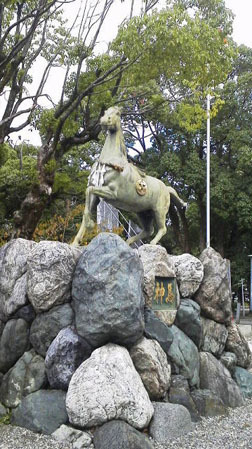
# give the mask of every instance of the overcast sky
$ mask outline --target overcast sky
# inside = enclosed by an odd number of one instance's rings
[[[225,0],[226,6],[232,10],[235,15],[233,26],[233,36],[235,41],[239,44],[243,44],[252,47],[252,34],[251,30],[252,10],[252,0]],[[122,1],[117,0],[111,13],[107,20],[102,33],[104,49],[106,48],[106,41],[111,40],[116,33],[116,24],[119,24],[121,20],[120,18],[129,15],[129,2],[120,3]],[[37,132],[29,132],[27,129],[20,132],[16,135],[12,134],[11,138],[13,142],[17,141],[19,135],[24,139],[28,140],[35,145],[40,145],[40,140]],[[52,73],[50,85],[51,95],[56,94],[58,89],[58,96],[61,90],[58,76]],[[72,11],[73,13],[73,9],[71,5]]]
[[[252,34],[251,30],[252,10],[252,0],[225,0],[226,6],[232,10],[235,15],[233,27],[233,36],[235,41],[239,44],[244,44],[252,48]]]

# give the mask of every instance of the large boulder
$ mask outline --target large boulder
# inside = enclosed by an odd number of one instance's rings
[[[196,389],[191,392],[191,396],[197,409],[200,416],[207,417],[212,417],[220,415],[228,415],[227,409],[220,397],[212,391],[204,389]]]
[[[76,332],[96,348],[108,342],[112,342],[125,345],[133,344],[142,336],[144,328],[144,318],[143,314],[144,302],[141,288],[143,276],[143,268],[138,256],[121,238],[114,234],[108,233],[101,233],[93,239],[81,256],[77,264],[73,279],[72,289],[73,305],[75,313]]]
[[[74,331],[70,326],[61,330],[51,344],[47,352],[45,361],[46,371],[51,388],[67,390],[71,378],[73,374],[82,362],[90,356],[92,349],[90,345]]]
[[[182,300],[176,316],[175,325],[181,329],[196,345],[199,349],[202,342],[202,327],[200,313],[200,308],[199,304],[192,300],[188,298]]]
[[[142,380],[151,400],[157,400],[164,397],[169,387],[171,379],[171,368],[167,360],[167,356],[157,341],[144,338],[136,344],[130,349],[130,355],[133,361],[134,365]]]
[[[27,304],[19,309],[13,314],[12,318],[21,318],[23,319],[30,325],[35,318],[36,316],[34,309],[31,304]]]
[[[0,320],[0,338],[2,334],[5,326],[5,323],[4,322]]]
[[[248,368],[251,362],[251,352],[248,343],[246,339],[242,334],[239,328],[233,320],[227,328],[228,334],[226,345],[226,350],[231,352],[235,354],[237,358],[237,365],[244,368]]]
[[[237,364],[237,358],[235,354],[227,351],[228,352],[223,352],[220,358],[221,363],[230,371],[231,376],[233,376],[234,371]]]
[[[42,388],[47,382],[44,359],[40,356],[36,354],[34,350],[25,353],[16,363],[13,368],[8,371],[3,378],[0,389],[0,400],[5,406],[10,408],[17,407],[21,401],[23,397]]]
[[[228,332],[226,326],[209,319],[202,317],[201,321],[202,323],[202,341],[201,350],[205,352],[210,352],[218,358],[220,357],[224,350],[226,342],[228,336]]]
[[[169,402],[182,405],[187,408],[191,416],[191,420],[195,422],[199,421],[200,417],[197,409],[193,400],[191,396],[190,391],[189,385],[187,379],[180,375],[173,375],[171,381],[171,385],[169,391]]]
[[[204,267],[204,278],[194,298],[200,305],[202,314],[207,317],[217,322],[226,324],[230,323],[232,315],[231,304],[231,293],[228,273],[229,271],[229,262],[221,257],[221,255],[212,248],[206,248],[201,254],[200,259]]]
[[[70,423],[81,428],[89,428],[97,425],[101,425],[106,422],[115,419],[120,419],[139,429],[145,428],[149,423],[153,414],[153,407],[139,375],[136,371],[127,349],[114,344],[107,344],[107,345],[97,349],[93,352],[90,358],[81,364],[74,374],[70,382],[66,400],[66,405]]]
[[[181,255],[176,256],[172,256],[172,260],[174,264],[176,277],[177,278],[180,294],[184,298],[188,298],[192,297],[199,287],[203,279],[204,274],[204,270],[202,262],[198,259],[190,254],[186,253]]]
[[[153,418],[150,425],[149,432],[156,442],[162,445],[167,446],[167,441],[170,441],[184,435],[189,432],[193,430],[192,424],[189,411],[183,406],[178,404],[174,404],[157,402],[153,403],[154,407],[154,413]]]
[[[24,353],[25,351],[29,349],[29,327],[27,322],[22,319],[10,319],[6,324],[0,339],[0,372],[5,373],[9,370]]]
[[[221,362],[218,361],[212,354],[205,352],[200,352],[200,388],[209,390],[222,400],[225,406],[230,407],[235,407],[242,406],[244,402],[243,396],[238,386],[232,378],[230,373]]]
[[[168,277],[175,278],[175,272],[174,267],[171,256],[168,256],[166,249],[159,245],[146,244],[139,247],[138,250],[139,256],[142,262],[144,270],[144,279],[143,290],[145,298],[145,305],[150,308],[152,308],[152,300],[154,295],[155,283],[155,277]],[[160,318],[164,322],[169,325],[173,325],[176,315],[177,309],[179,305],[180,300],[178,288],[177,289],[177,302],[176,307],[172,310],[155,310],[156,316]]]
[[[154,449],[154,447],[145,435],[141,433],[128,424],[122,421],[114,420],[104,424],[95,431],[94,436],[95,449]]]
[[[74,318],[74,312],[69,304],[65,304],[63,305],[57,306],[51,309],[47,312],[37,315],[31,326],[30,333],[30,341],[34,349],[41,355],[45,357],[48,349],[50,345],[59,332],[64,328],[72,325]]]
[[[17,408],[12,411],[11,424],[17,426],[26,428],[34,432],[37,432],[45,434],[51,434],[62,424],[66,423],[68,419],[65,406],[65,401],[66,393],[58,390],[41,390],[30,394],[23,399]]]
[[[243,368],[237,366],[234,371],[234,376],[233,374],[234,379],[240,388],[245,398],[252,398],[252,373],[251,373]]]
[[[37,312],[41,312],[49,310],[54,306],[62,304],[70,300],[72,279],[77,260],[81,253],[72,247],[64,243],[51,241],[42,241],[34,247],[29,256],[27,262],[27,291],[29,299],[34,308]]]
[[[189,385],[193,387],[199,385],[199,355],[198,350],[196,346],[191,339],[181,331],[178,327],[174,325],[170,328],[173,334],[173,341],[167,353],[168,359],[171,363],[172,367],[172,372],[175,374],[180,374],[184,376],[189,381]]]
[[[11,241],[2,247],[0,249],[0,319],[6,321],[18,308],[27,303],[26,286],[27,259],[31,251],[37,244],[34,242],[19,238]]]
[[[167,353],[172,343],[173,339],[173,334],[169,327],[155,315],[154,311],[146,307],[144,313],[145,323],[145,327],[144,334],[147,338],[157,340],[160,345],[165,352]]]

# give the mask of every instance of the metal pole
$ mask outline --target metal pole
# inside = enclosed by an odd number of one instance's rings
[[[252,255],[247,256],[250,258],[250,312],[252,312]]]
[[[243,317],[245,317],[245,309],[244,294],[244,279],[241,279],[241,287],[242,299],[242,303]]]
[[[209,93],[207,96],[207,171],[206,178],[207,176],[206,197],[206,247],[209,248],[210,246],[210,100],[211,98]]]

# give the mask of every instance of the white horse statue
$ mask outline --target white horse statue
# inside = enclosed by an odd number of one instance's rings
[[[155,246],[166,233],[166,216],[168,212],[171,198],[179,208],[185,208],[186,204],[179,197],[176,191],[172,188],[167,186],[161,181],[144,173],[132,164],[127,161],[127,155],[120,120],[121,115],[120,108],[116,107],[110,107],[105,113],[100,122],[102,127],[107,130],[107,135],[104,146],[98,160],[92,167],[88,182],[88,186],[86,190],[86,202],[81,226],[74,240],[73,245],[79,245],[86,231],[92,229],[95,225],[94,219],[98,203],[102,199],[117,208],[127,211],[134,212],[137,216],[142,229],[140,233],[128,239],[127,244],[132,244],[138,240],[148,238],[154,233],[154,224],[156,228],[156,236],[149,242]]]

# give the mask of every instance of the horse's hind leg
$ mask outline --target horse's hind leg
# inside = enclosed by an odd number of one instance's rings
[[[127,239],[127,244],[131,245],[137,241],[148,237],[152,235],[154,230],[153,225],[153,218],[152,214],[148,212],[149,213],[144,212],[146,213],[141,213],[137,214],[138,219],[143,230],[138,234]]]
[[[154,216],[158,231],[156,235],[152,241],[151,240],[150,244],[155,245],[159,242],[162,237],[167,233],[166,222],[166,215],[168,211],[166,210],[161,212],[156,212],[155,211]]]

